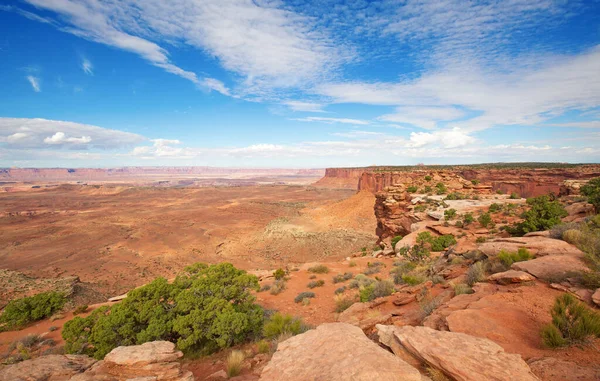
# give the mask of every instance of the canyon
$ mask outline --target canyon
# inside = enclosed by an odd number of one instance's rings
[[[596,380],[600,373],[598,352],[590,348],[600,343],[596,338],[591,347],[550,349],[543,345],[538,331],[552,320],[549,311],[558,295],[569,294],[596,310],[600,304],[600,292],[584,287],[565,274],[588,271],[582,251],[570,243],[550,237],[547,231],[512,239],[502,228],[518,221],[527,207],[525,198],[554,193],[569,213],[562,221],[580,223],[594,216],[594,208],[579,194],[579,187],[591,178],[600,177],[600,165],[526,164],[503,165],[336,168],[274,172],[204,172],[205,183],[182,184],[187,170],[143,170],[136,179],[134,167],[111,179],[105,170],[45,173],[36,178],[35,171],[13,172],[0,195],[0,308],[10,300],[55,288],[67,290],[73,301],[63,315],[37,322],[21,330],[0,333],[0,354],[27,335],[41,335],[61,347],[63,324],[74,317],[73,307],[89,303],[85,316],[98,307],[118,303],[132,290],[162,276],[171,280],[188,264],[229,262],[257,276],[262,290],[254,294],[260,307],[299,317],[316,329],[274,345],[271,353],[260,353],[252,342],[235,347],[246,355],[242,374],[232,380],[313,379],[326,375],[330,380],[342,379],[345,370],[362,379],[428,379],[443,380],[524,379],[554,381],[567,379]],[[205,357],[180,359],[167,366],[177,370],[173,379],[224,380],[228,349]],[[438,237],[452,235],[456,242],[440,251],[432,251],[428,260],[407,273],[417,281],[413,284],[396,275],[406,262],[401,251],[414,245],[419,232]],[[501,250],[515,251],[526,248],[532,258],[489,273],[467,287],[469,272],[478,263],[497,264]],[[92,369],[90,358],[77,358],[87,365],[72,380],[125,380],[127,375],[108,358]],[[391,294],[363,302],[360,282],[380,282],[386,279],[394,285]],[[50,358],[35,357],[7,370],[3,375],[43,368]],[[466,214],[482,215],[494,205],[501,209],[491,214],[491,226],[461,223]],[[280,267],[285,273],[285,287],[276,293],[270,291],[276,283],[273,272]],[[472,361],[464,362],[452,352],[459,342]],[[297,359],[316,362],[317,366],[299,368]],[[236,182],[241,176],[252,183],[210,182],[226,178]],[[300,302],[296,298],[310,289],[314,297]],[[348,309],[337,311],[341,299],[352,301]],[[360,362],[377,360],[378,366],[363,367]],[[69,360],[57,353],[56,367]],[[327,267],[327,273],[314,273],[316,265]],[[142,349],[135,346],[117,350],[135,352]],[[455,218],[445,218],[448,210],[455,210]],[[345,362],[349,352],[357,361]],[[38,353],[55,350],[42,346]]]

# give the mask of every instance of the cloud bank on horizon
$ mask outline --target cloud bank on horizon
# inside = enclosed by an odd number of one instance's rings
[[[429,163],[468,163],[502,161],[547,161],[600,162],[600,2],[549,0],[478,1],[442,0],[438,1],[240,0],[24,0],[0,6],[0,83],[6,84],[0,103],[0,166],[93,166],[160,165],[269,166],[310,167]]]

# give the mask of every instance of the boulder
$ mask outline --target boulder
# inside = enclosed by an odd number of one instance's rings
[[[93,365],[97,361],[86,356],[80,355],[47,355],[8,366],[0,370],[0,381],[44,381],[49,380],[56,381],[69,380],[72,376],[85,371]]]
[[[488,277],[488,281],[493,281],[497,283],[505,285],[513,283],[519,283],[536,280],[533,276],[525,272],[521,271],[511,270],[503,272],[494,274]]]
[[[379,346],[367,338],[359,328],[348,324],[340,323],[327,323],[319,326],[315,329],[289,339],[279,344],[277,350],[267,366],[263,369],[260,381],[314,381],[318,380],[337,381],[347,380],[360,381],[421,381],[421,376],[418,370]]]
[[[510,267],[515,270],[526,271],[537,278],[554,281],[555,279],[563,277],[569,272],[588,271],[587,267],[580,258],[567,255],[549,255],[527,261],[512,263],[514,264]]]
[[[178,359],[183,356],[182,352],[175,349],[175,344],[165,341],[156,341],[134,346],[124,346],[115,348],[100,361],[83,374],[73,377],[70,381],[124,381],[132,379],[159,381],[193,381],[194,377],[191,372],[184,372]]]
[[[578,257],[584,257],[583,252],[572,245],[564,241],[541,236],[529,236],[524,237],[499,238],[485,242],[479,246],[479,250],[489,257],[496,257],[501,250],[512,252],[516,252],[520,248],[525,248],[529,250],[533,256],[539,257],[549,255],[568,255]]]
[[[427,327],[416,327],[406,326],[402,327],[377,325],[380,337],[386,337],[388,342],[391,335],[396,343],[416,358],[430,366],[441,371],[446,375],[457,381],[479,381],[484,380],[511,381],[515,380],[526,381],[539,381],[520,355],[507,353],[498,345],[490,340],[471,336],[460,333],[437,331]]]
[[[598,287],[592,296],[592,299],[593,303],[600,307],[600,287],[599,289]]]
[[[573,362],[550,357],[545,357],[543,358],[535,358],[528,361],[532,372],[544,381],[561,381],[566,380],[589,381],[600,380],[600,368],[596,367],[587,367],[581,366]]]

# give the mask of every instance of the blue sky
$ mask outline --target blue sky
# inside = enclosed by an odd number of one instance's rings
[[[0,150],[0,167],[102,167],[134,165],[199,165],[249,167],[312,167],[529,161],[600,162],[600,1],[548,0],[472,1],[450,0],[429,1],[401,0],[363,1],[303,0],[18,0],[0,3]]]

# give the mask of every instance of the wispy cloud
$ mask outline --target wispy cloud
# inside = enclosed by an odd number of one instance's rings
[[[282,103],[293,111],[306,112],[313,112],[320,113],[325,112],[323,109],[324,105],[319,103],[300,101],[286,101]]]
[[[93,65],[90,60],[84,57],[81,62],[81,67],[85,74],[89,75],[93,75],[94,74],[93,69]]]
[[[35,92],[41,92],[40,78],[39,80],[39,78],[32,75],[29,75],[25,77],[32,87]]]
[[[43,0],[24,0],[39,8],[53,11],[63,16],[66,23],[61,29],[87,39],[136,53],[154,65],[193,82],[224,93],[222,86],[214,86],[214,80],[201,80],[195,73],[182,69],[170,60],[168,51],[160,43],[177,41],[205,51],[218,58],[223,67],[241,77],[238,92],[243,95],[269,96],[276,88],[301,87],[324,79],[343,62],[351,58],[352,54],[334,41],[321,29],[315,27],[312,19],[286,9],[279,1],[223,0],[178,0],[166,2],[133,0],[115,3],[105,2],[101,6],[94,1],[55,0],[51,2]]]
[[[361,125],[367,125],[371,122],[364,120],[345,118],[321,117],[306,117],[304,118],[293,118],[292,120],[300,121],[305,122],[319,122],[331,124],[336,123],[348,124]]]

